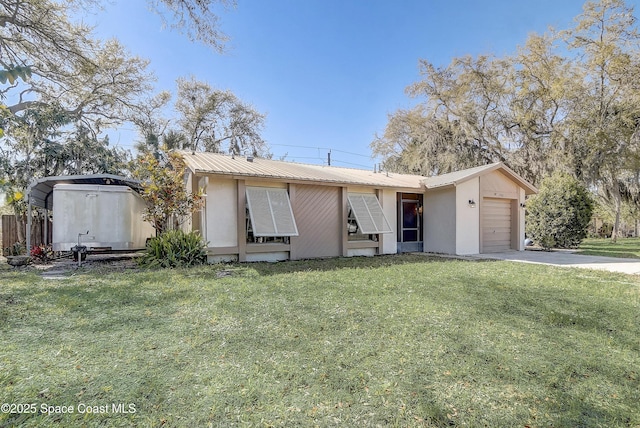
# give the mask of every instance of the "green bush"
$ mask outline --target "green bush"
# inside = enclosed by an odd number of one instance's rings
[[[6,256],[14,256],[25,255],[26,253],[26,246],[21,243],[17,242],[12,245],[12,246],[5,248],[4,247],[3,254]]]
[[[544,179],[541,185],[539,193],[528,200],[526,216],[526,228],[527,236],[547,250],[553,247],[564,248],[576,248],[588,233],[588,228],[591,218],[594,204],[589,192],[584,186],[571,176],[561,173],[556,173]]]
[[[193,266],[205,263],[207,259],[206,252],[206,245],[202,240],[200,236],[195,232],[186,233],[181,230],[170,230],[157,237],[151,239],[147,244],[144,256],[139,261],[141,266],[150,267],[160,267],[165,268]]]

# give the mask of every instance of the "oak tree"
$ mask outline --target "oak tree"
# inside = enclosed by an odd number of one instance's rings
[[[184,149],[196,150],[212,152],[222,152],[239,154],[246,152],[256,156],[263,156],[267,154],[267,148],[266,143],[261,136],[261,132],[264,126],[265,116],[257,111],[250,105],[237,98],[231,91],[215,89],[205,82],[199,81],[192,77],[178,79],[177,99],[175,109],[178,115],[177,123],[180,131],[186,138]]]
[[[448,66],[438,67],[426,60],[420,60],[421,80],[407,88],[408,94],[420,100],[420,105],[409,111],[401,110],[390,116],[385,133],[371,144],[373,152],[382,156],[387,168],[431,174],[492,162],[503,161],[526,179],[537,185],[555,170],[569,173],[598,194],[604,203],[610,205],[615,213],[613,239],[617,236],[623,204],[640,203],[640,94],[640,38],[633,9],[622,0],[599,0],[586,2],[573,27],[562,31],[550,30],[544,35],[533,34],[515,54],[499,58],[491,55],[468,56],[453,59]]]

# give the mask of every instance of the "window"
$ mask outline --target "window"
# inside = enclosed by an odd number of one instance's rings
[[[285,189],[254,187],[246,187],[246,196],[248,216],[247,227],[247,239],[251,242],[284,242],[289,236],[298,236],[298,232],[287,191]]]
[[[378,234],[365,234],[361,232],[352,209],[349,207],[348,213],[347,228],[349,241],[378,241]]]
[[[387,233],[391,233],[392,230],[383,212],[377,197],[373,194],[357,194],[353,193],[348,195],[348,201],[350,210],[349,217],[354,219],[358,230],[353,230],[354,225],[351,220],[348,225],[350,235],[355,234],[361,235]]]

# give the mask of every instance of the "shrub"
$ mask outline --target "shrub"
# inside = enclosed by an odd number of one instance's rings
[[[576,248],[587,235],[589,223],[591,219],[594,204],[590,194],[586,188],[575,179],[567,174],[557,173],[544,179],[541,185],[539,193],[527,201],[526,226],[527,235],[546,250],[553,247],[566,248]]]
[[[202,240],[200,236],[195,232],[186,233],[181,230],[171,230],[165,232],[159,236],[151,239],[146,246],[145,253],[139,261],[141,266],[150,267],[159,267],[166,268],[191,266],[205,263],[207,259],[206,252],[206,245]]]
[[[31,248],[31,257],[35,262],[43,263],[53,259],[54,258],[54,254],[50,246],[40,245],[39,246],[35,246]]]
[[[136,162],[134,173],[135,178],[142,180],[142,189],[140,196],[147,203],[143,218],[150,222],[160,235],[172,225],[179,225],[188,219],[190,215],[203,206],[204,198],[202,191],[197,192],[188,192],[184,184],[186,165],[182,155],[176,152],[169,152],[167,156],[167,161],[163,162],[155,158],[153,154],[149,153],[145,155]]]
[[[5,248],[4,247],[3,254],[6,256],[14,256],[25,255],[26,253],[26,247],[21,243],[17,242],[12,245],[12,246]]]

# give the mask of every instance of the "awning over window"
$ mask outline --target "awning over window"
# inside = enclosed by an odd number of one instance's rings
[[[348,202],[359,228],[359,232],[365,234],[391,233],[392,230],[383,212],[377,197],[373,194],[364,194],[350,193],[348,196]]]
[[[246,187],[246,198],[254,236],[267,236],[271,237],[286,236],[298,236],[298,232],[287,191],[285,189],[254,187]]]

